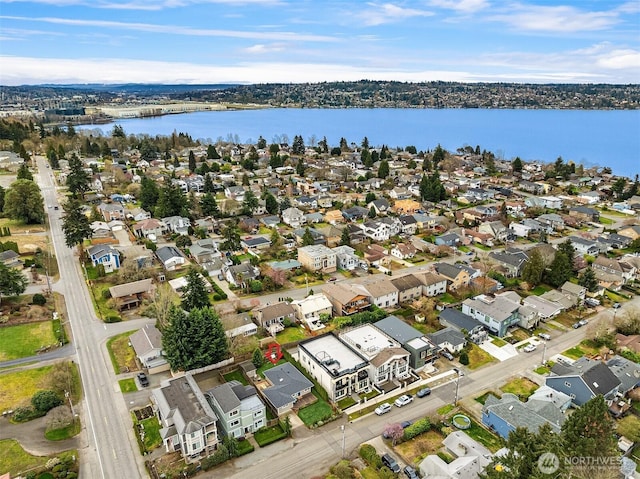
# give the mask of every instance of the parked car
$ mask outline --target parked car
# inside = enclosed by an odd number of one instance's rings
[[[416,470],[411,466],[406,466],[403,470],[405,476],[409,479],[419,479],[419,477]]]
[[[573,323],[572,327],[573,329],[577,329],[581,327],[583,325],[579,322],[575,322],[577,323]]]
[[[402,424],[401,425],[404,430],[413,424],[412,421],[404,421],[400,423]]]
[[[426,387],[419,390],[416,395],[417,397],[422,398],[427,396],[431,394],[431,389],[427,387]]]
[[[536,346],[532,344],[529,344],[523,348],[523,351],[526,352],[532,352],[536,350]]]
[[[582,326],[584,326],[588,324],[588,320],[584,319],[583,319],[579,321],[579,324]]]
[[[379,405],[374,411],[376,415],[382,415],[390,411],[391,409],[391,404],[386,402],[384,403]]]
[[[413,401],[413,397],[412,396],[407,394],[408,395],[403,395],[396,399],[394,403],[397,407],[401,407],[406,405],[412,402]]]
[[[600,305],[601,304],[599,300],[594,298],[586,298],[584,302],[585,304],[586,305],[590,307],[595,307]]]
[[[454,359],[453,355],[446,350],[441,350],[440,353],[440,355],[451,361],[455,360]]]
[[[613,304],[613,308],[616,309],[620,308],[621,306],[621,304],[616,302],[616,303]]]
[[[144,372],[139,372],[137,375],[137,377],[142,387],[146,387],[149,385],[149,381],[148,378]]]
[[[381,456],[381,459],[384,465],[389,468],[392,472],[396,473],[400,473],[401,469],[397,462],[390,454],[386,453]]]
[[[551,339],[551,336],[549,334],[545,333],[539,333],[538,336],[543,339],[547,341]]]
[[[337,278],[335,277],[331,277],[327,280],[330,282],[334,282],[337,281]]]

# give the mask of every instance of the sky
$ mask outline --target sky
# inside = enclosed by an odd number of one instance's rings
[[[383,1],[335,0],[0,0],[0,85],[95,83],[213,84],[218,83],[290,83],[367,80],[550,83],[640,83],[640,1],[584,0],[397,0]]]

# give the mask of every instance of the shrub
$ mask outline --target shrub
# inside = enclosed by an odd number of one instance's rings
[[[13,420],[17,422],[25,422],[42,416],[44,414],[37,411],[31,407],[19,407],[14,411]]]
[[[103,299],[107,299],[107,300],[111,298],[111,293],[109,289],[105,289],[102,291],[102,295]]]
[[[229,452],[224,444],[220,444],[217,451],[213,455],[209,456],[202,460],[201,464],[203,469],[207,470],[228,460],[229,458]]]
[[[38,293],[37,293],[33,295],[32,300],[32,304],[41,306],[45,305],[47,300],[46,299],[42,294]]]
[[[34,408],[39,412],[44,414],[53,408],[58,406],[62,404],[62,400],[54,391],[48,390],[37,391],[31,398],[31,402]]]
[[[157,249],[157,245],[153,242],[149,240],[146,240],[144,243],[145,247],[149,250],[153,252],[155,252]]]
[[[192,245],[192,243],[191,239],[187,236],[182,235],[176,239],[176,246],[180,248],[184,248]]]
[[[411,425],[404,430],[404,435],[403,440],[409,440],[421,434],[430,430],[431,426],[430,419],[428,418],[422,418]]]
[[[468,355],[466,351],[463,351],[460,353],[459,360],[462,365],[468,365],[469,363],[469,359]]]
[[[376,450],[372,445],[368,444],[364,444],[360,447],[359,454],[360,456],[368,465],[378,469],[382,466],[382,461]]]
[[[106,317],[104,321],[106,323],[112,323],[121,322],[122,320],[122,318],[121,317],[117,315],[111,314]]]

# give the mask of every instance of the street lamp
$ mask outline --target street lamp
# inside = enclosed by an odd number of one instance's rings
[[[458,398],[459,387],[460,373],[459,369],[455,368],[454,371],[455,371],[457,375],[456,378],[456,385],[454,402],[454,406],[457,406]]]
[[[346,458],[345,457],[345,425],[341,425],[340,427],[342,432],[342,459]]]
[[[546,348],[546,346],[547,342],[545,341],[543,341],[543,347],[542,362],[542,366],[546,365],[545,364]]]

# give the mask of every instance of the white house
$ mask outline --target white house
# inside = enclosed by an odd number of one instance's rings
[[[295,310],[297,319],[307,326],[312,331],[323,329],[325,327],[321,319],[321,316],[326,316],[330,318],[332,315],[332,304],[324,294],[318,293],[299,300],[295,300],[290,304]]]

